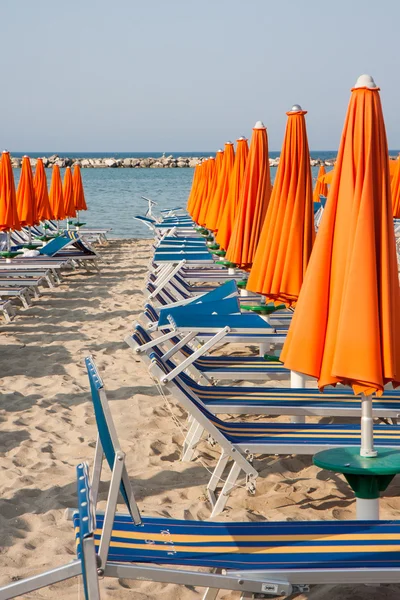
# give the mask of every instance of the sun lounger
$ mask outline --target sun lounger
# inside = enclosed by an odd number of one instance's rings
[[[154,352],[151,356],[153,364],[150,371],[157,382],[165,387],[182,404],[194,421],[210,435],[220,446],[222,451],[219,461],[209,482],[207,490],[213,507],[212,516],[219,514],[223,509],[241,471],[245,473],[249,490],[255,492],[255,479],[259,475],[249,459],[254,455],[291,454],[313,454],[331,447],[360,445],[361,430],[359,424],[283,423],[251,423],[223,421],[209,411],[203,402],[188,391],[179,374],[174,375]],[[377,447],[400,449],[400,426],[387,424],[374,426],[374,439]],[[233,465],[218,496],[216,491],[223,472],[231,460]]]
[[[187,521],[163,517],[143,517],[138,508],[125,466],[125,455],[120,446],[107,401],[103,384],[92,360],[86,358],[98,431],[93,477],[91,484],[87,466],[82,464],[77,467],[77,475],[79,510],[75,511],[73,519],[76,534],[78,559],[58,569],[20,581],[0,589],[0,600],[7,600],[75,576],[83,575],[86,599],[95,600],[99,599],[98,576],[166,583],[207,588],[205,599],[215,599],[219,589],[239,591],[246,597],[257,594],[269,597],[306,593],[310,584],[330,584],[335,585],[393,583],[400,583],[398,539],[400,535],[400,521],[388,521],[214,522],[193,520]],[[105,512],[95,512],[104,456],[112,472]],[[119,491],[126,508],[124,513],[116,513]]]

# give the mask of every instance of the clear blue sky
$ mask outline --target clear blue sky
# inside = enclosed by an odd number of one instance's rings
[[[400,148],[399,0],[337,0],[333,2],[277,0],[75,0],[52,2],[48,0],[0,0],[0,38],[2,47],[0,109],[0,146],[10,150],[117,151],[212,150],[242,134],[250,135],[252,126],[259,118],[267,124],[270,150],[277,150],[281,147],[287,110],[296,102],[309,111],[307,118],[310,149],[337,149],[351,87],[361,73],[371,73],[380,87],[390,148]]]

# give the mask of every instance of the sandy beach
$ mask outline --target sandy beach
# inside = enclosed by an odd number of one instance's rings
[[[186,464],[179,461],[186,415],[173,398],[160,396],[140,358],[135,357],[124,341],[142,310],[144,299],[142,292],[150,254],[150,240],[116,240],[99,250],[104,261],[98,273],[74,272],[64,276],[62,284],[53,290],[43,290],[43,297],[29,310],[19,312],[15,322],[1,327],[2,349],[0,364],[1,403],[0,408],[1,433],[0,442],[0,586],[62,564],[75,558],[75,545],[72,524],[64,518],[65,509],[76,505],[75,467],[81,459],[92,463],[96,431],[84,361],[85,356],[92,354],[104,379],[113,416],[122,447],[127,454],[127,466],[140,508],[145,515],[162,515],[180,518],[208,519],[211,512],[205,496],[205,486],[219,451],[202,442],[196,460]],[[240,486],[233,493],[225,511],[217,520],[278,520],[355,519],[355,502],[344,479],[313,467],[311,457],[265,457],[254,497]],[[202,598],[202,590],[154,583],[107,579],[101,582],[102,598],[148,600],[162,596],[166,600],[193,600]],[[396,586],[347,588],[321,586],[298,598],[344,600],[397,598]],[[75,579],[23,596],[32,599],[59,598],[70,600],[83,597],[82,582]],[[400,483],[393,482],[381,504],[381,519],[396,518],[400,509]],[[238,594],[221,592],[219,598],[239,598]],[[105,500],[105,486],[100,499]]]

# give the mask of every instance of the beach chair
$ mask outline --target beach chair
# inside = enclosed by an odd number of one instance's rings
[[[172,357],[179,363],[186,359],[185,368],[198,382],[215,384],[218,380],[290,380],[290,373],[277,358],[271,354],[264,357],[250,356],[218,356],[205,353],[198,353],[196,358],[193,354],[199,349],[190,347],[190,338],[182,339],[173,332],[154,338],[154,332],[148,331],[140,324],[136,323],[133,333],[125,338],[125,342],[131,347],[134,352],[150,364],[149,356],[152,351],[157,352],[162,359],[167,360]]]
[[[92,359],[86,358],[98,431],[92,481],[86,464],[78,465],[77,475],[79,510],[74,512],[73,519],[76,534],[78,559],[69,564],[44,574],[16,582],[0,589],[0,600],[7,600],[75,576],[83,576],[86,600],[99,599],[98,576],[175,584],[207,588],[202,600],[215,600],[219,590],[240,591],[242,598],[287,596],[308,591],[308,586],[314,584],[350,585],[400,583],[400,571],[398,567],[400,556],[397,540],[400,536],[400,521],[391,521],[213,522],[192,520],[187,521],[164,517],[143,517],[138,508],[125,466],[125,455],[120,446],[102,382]],[[104,457],[112,472],[105,512],[95,511]],[[117,513],[118,497],[125,504],[126,512]]]
[[[258,473],[251,462],[254,455],[289,455],[293,454],[308,455],[337,446],[359,446],[361,434],[360,424],[284,423],[254,423],[223,421],[209,411],[205,404],[189,390],[180,374],[169,370],[156,353],[150,355],[152,364],[150,371],[158,385],[164,386],[182,405],[191,417],[221,448],[221,455],[207,487],[208,496],[212,505],[212,516],[216,516],[223,510],[242,470],[246,477],[246,485],[251,493],[255,493],[255,483]],[[400,426],[384,424],[374,426],[374,439],[377,447],[400,449]],[[223,473],[229,462],[232,462],[232,467],[219,494],[217,490]]]

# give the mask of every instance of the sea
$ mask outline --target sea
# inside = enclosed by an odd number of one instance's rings
[[[81,169],[88,211],[80,214],[80,220],[86,222],[89,227],[112,227],[109,238],[149,238],[153,235],[148,228],[135,219],[135,215],[145,215],[149,202],[142,197],[149,198],[157,203],[153,210],[157,215],[157,210],[185,206],[191,187],[194,170],[190,168],[167,168],[163,169],[137,168],[106,168],[102,169]],[[112,157],[116,158],[137,157],[161,157],[165,153],[155,152],[120,153],[116,152],[47,152],[12,152],[12,156],[22,156],[27,153],[32,158],[57,154],[61,157],[82,158],[93,158]],[[190,152],[165,152],[166,156],[193,156],[200,157],[212,155],[216,153],[192,151]],[[338,151],[311,151],[311,157],[326,160],[334,158]],[[19,180],[20,170],[15,168],[14,173],[17,186]],[[279,156],[281,152],[269,152],[271,159]],[[271,168],[271,178],[273,183],[277,168]],[[49,186],[52,170],[46,169]],[[317,175],[318,167],[311,170],[314,179]],[[391,155],[396,156],[399,151],[390,151]]]

